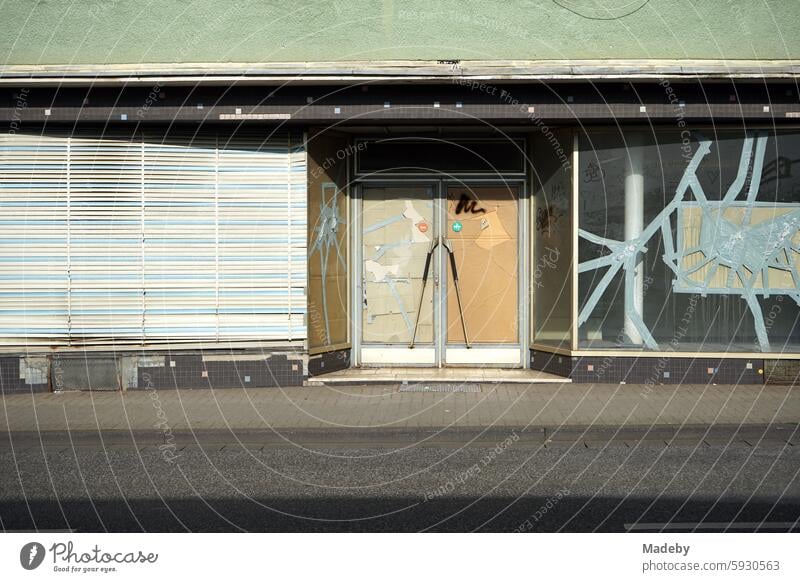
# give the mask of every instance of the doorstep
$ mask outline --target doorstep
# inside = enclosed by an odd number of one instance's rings
[[[351,368],[314,376],[307,379],[304,385],[313,386],[332,384],[395,384],[424,382],[439,383],[499,383],[521,384],[540,383],[544,384],[561,383],[570,383],[571,379],[536,370],[524,369],[481,368],[462,367],[457,368],[386,367],[382,368]]]

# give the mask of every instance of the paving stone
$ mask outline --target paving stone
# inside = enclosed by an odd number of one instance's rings
[[[657,390],[643,400],[640,386],[554,384],[528,385],[504,384],[493,392],[467,393],[413,393],[380,386],[307,387],[287,389],[183,390],[158,392],[158,400],[145,391],[106,393],[66,392],[58,394],[9,394],[0,401],[0,431],[13,430],[144,430],[261,429],[320,428],[332,430],[345,427],[433,428],[451,424],[456,427],[504,426],[566,427],[669,426],[675,428],[710,425],[724,427],[726,435],[732,425],[796,426],[800,420],[800,392],[788,386],[773,385],[753,387],[758,397],[734,386],[718,386],[712,391],[704,391],[704,386],[684,386],[677,392],[671,387],[661,393]],[[796,441],[796,432],[788,430],[775,438]]]

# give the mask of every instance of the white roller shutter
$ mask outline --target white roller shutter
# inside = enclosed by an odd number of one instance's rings
[[[69,336],[75,342],[104,343],[117,338],[136,338],[140,336],[142,324],[141,245],[141,141],[118,135],[105,135],[102,140],[76,136],[68,139],[69,163],[68,197],[69,227],[68,250],[70,291],[68,295]]]
[[[305,338],[306,158],[300,140],[204,134],[196,135],[62,135],[50,133],[44,136],[0,134],[1,237],[0,252],[0,342],[16,345],[128,345],[204,341],[296,340]]]
[[[303,315],[305,311],[306,203],[305,172],[305,154],[301,151],[293,151],[289,140],[273,141],[265,148],[257,139],[220,143],[218,150],[218,237],[220,338],[231,339],[261,336],[295,339],[304,337]]]
[[[144,185],[144,272],[146,292],[145,333],[147,340],[184,340],[198,338],[216,339],[217,315],[215,301],[216,226],[215,222],[216,136],[183,137],[173,136],[162,140],[148,134],[145,152]]]
[[[57,136],[36,136],[0,134],[0,273],[0,324],[2,336],[22,345],[64,343],[69,332],[68,299],[69,281],[67,273],[68,261],[68,140]]]

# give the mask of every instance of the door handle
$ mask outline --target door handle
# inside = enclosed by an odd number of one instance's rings
[[[365,309],[368,307],[368,303],[366,285],[366,279],[362,277],[362,298],[363,308]]]

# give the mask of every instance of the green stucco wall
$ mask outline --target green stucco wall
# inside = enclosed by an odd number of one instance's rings
[[[784,59],[800,58],[800,1],[796,0],[481,0],[337,0],[329,3],[310,0],[0,0],[0,62],[7,64],[60,64],[233,62],[455,59],[594,59],[601,58]]]

